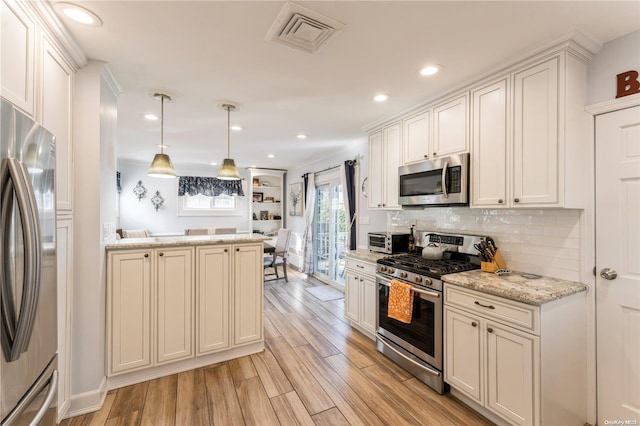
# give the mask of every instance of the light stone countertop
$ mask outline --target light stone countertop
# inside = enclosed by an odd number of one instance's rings
[[[357,249],[355,250],[351,250],[346,252],[346,256],[349,257],[364,261],[367,261],[372,263],[376,263],[378,259],[381,259],[390,255],[383,253],[372,252],[368,250],[364,249]]]
[[[510,275],[500,276],[493,273],[476,270],[445,275],[441,279],[446,283],[501,297],[531,305],[538,306],[577,293],[586,291],[588,286],[581,283],[546,277],[535,279],[522,277],[519,272],[512,271]]]
[[[191,236],[174,236],[160,237],[138,238],[124,238],[105,245],[106,250],[119,250],[162,247],[176,247],[202,245],[209,245],[232,244],[263,242],[274,238],[258,234],[253,234],[246,233],[242,234],[229,234],[213,235]]]

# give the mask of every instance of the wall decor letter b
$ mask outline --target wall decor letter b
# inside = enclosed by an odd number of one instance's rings
[[[617,93],[616,98],[618,98],[638,93],[640,93],[640,82],[638,81],[639,73],[632,70],[617,75]]]

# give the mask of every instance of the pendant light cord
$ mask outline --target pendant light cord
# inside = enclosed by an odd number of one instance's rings
[[[228,105],[227,105],[228,121],[228,139],[227,137],[228,143],[228,153],[227,158],[231,158],[230,153],[230,111],[231,107]]]
[[[161,147],[161,154],[163,154],[164,142],[164,105],[165,95],[161,95]]]

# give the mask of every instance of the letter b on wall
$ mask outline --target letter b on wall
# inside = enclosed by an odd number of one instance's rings
[[[617,93],[616,98],[618,98],[638,93],[640,93],[640,82],[638,81],[639,73],[632,70],[617,75]]]

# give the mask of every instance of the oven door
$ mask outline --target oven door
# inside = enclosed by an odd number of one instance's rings
[[[412,354],[418,357],[441,372],[443,368],[442,351],[442,296],[441,292],[414,287],[413,312],[411,322],[407,324],[388,317],[388,307],[390,284],[389,279],[377,276],[378,294],[378,334],[389,340]]]

